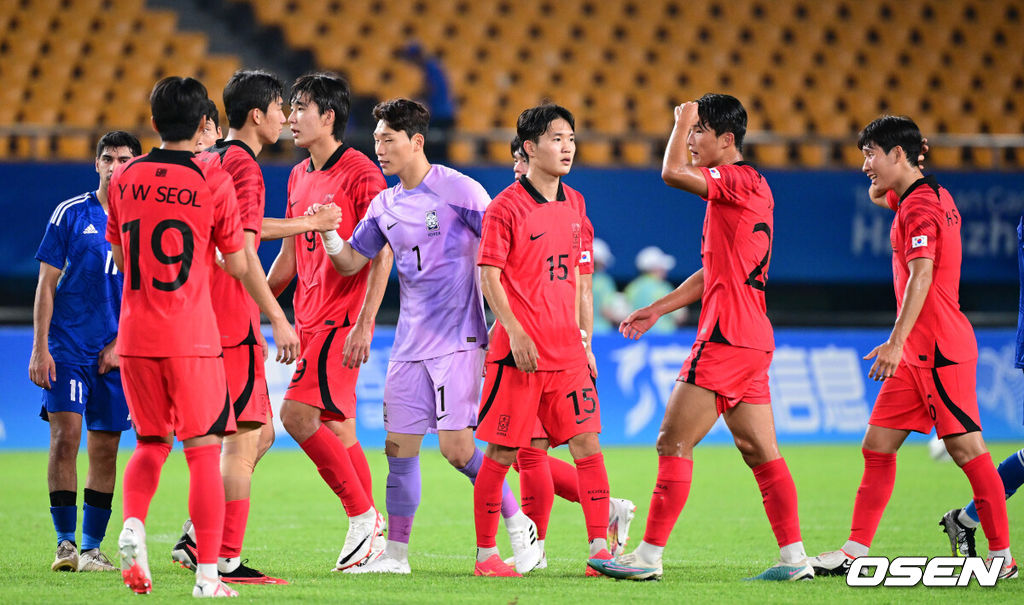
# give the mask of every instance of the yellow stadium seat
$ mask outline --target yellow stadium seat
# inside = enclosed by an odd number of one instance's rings
[[[57,138],[56,157],[60,159],[79,159],[91,157],[93,151],[91,138],[86,135],[64,135]]]
[[[579,142],[577,149],[577,162],[587,165],[596,166],[606,166],[614,163],[613,150],[613,144],[609,141],[596,140],[588,141]]]
[[[460,165],[466,165],[471,164],[477,161],[476,145],[472,141],[464,140],[456,140],[448,144],[448,151],[449,159],[453,164]]]
[[[761,166],[770,167],[791,167],[792,164],[788,157],[789,152],[787,146],[783,144],[758,144],[751,146],[751,155],[756,163]]]
[[[652,147],[651,143],[644,141],[628,141],[621,144],[621,155],[623,160],[627,165],[634,166],[646,166],[651,164],[653,160]]]

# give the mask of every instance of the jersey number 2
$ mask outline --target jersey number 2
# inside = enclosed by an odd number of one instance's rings
[[[769,263],[771,252],[771,227],[766,223],[761,222],[755,225],[752,232],[755,233],[762,232],[766,234],[768,238],[768,246],[764,255],[760,261],[749,274],[745,283],[750,286],[761,291],[765,291],[766,287],[765,278],[757,279],[763,275],[764,267]]]

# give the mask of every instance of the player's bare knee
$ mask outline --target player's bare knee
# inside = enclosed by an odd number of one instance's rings
[[[515,460],[519,448],[514,448],[491,443],[486,447],[485,455],[501,465],[510,466]]]
[[[454,468],[459,469],[464,468],[472,459],[475,448],[471,443],[470,447],[448,446],[441,449],[441,452],[444,457]]]
[[[960,435],[947,437],[943,440],[948,453],[957,465],[961,467],[979,456],[983,455],[988,452],[980,432],[973,432]]]
[[[597,433],[590,432],[577,435],[569,439],[568,444],[571,456],[575,459],[585,458],[600,453],[601,449]]]
[[[693,449],[696,444],[684,439],[680,436],[663,430],[659,432],[656,442],[656,449],[659,456],[667,456],[692,458]]]

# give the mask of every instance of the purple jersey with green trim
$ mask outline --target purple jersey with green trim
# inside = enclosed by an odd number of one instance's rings
[[[490,198],[482,186],[472,179],[448,167],[434,164],[421,183],[414,189],[407,190],[400,184],[382,191],[372,200],[364,219],[357,225],[349,241],[354,250],[371,259],[388,243],[392,247],[399,276],[400,294],[400,314],[390,360],[395,361],[416,361],[434,358],[460,351],[487,347],[487,331],[476,258],[481,235],[482,217]]]

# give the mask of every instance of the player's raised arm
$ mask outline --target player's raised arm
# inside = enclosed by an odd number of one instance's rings
[[[502,269],[494,266],[486,265],[481,265],[481,286],[484,296],[497,319],[504,327],[509,336],[511,350],[518,369],[529,374],[537,370],[538,352],[536,345],[527,333],[513,313],[507,295],[501,283],[501,277]]]
[[[704,291],[704,269],[701,268],[690,276],[676,289],[647,306],[634,311],[620,324],[619,331],[627,338],[636,340],[654,325],[660,317],[689,305],[701,299]]]
[[[695,194],[705,199],[708,192],[708,186],[702,171],[691,163],[690,159],[689,138],[692,131],[702,126],[698,123],[698,104],[692,101],[676,107],[674,111],[675,123],[663,158],[662,177],[667,185]]]
[[[330,229],[336,229],[340,226],[342,215],[340,208],[334,204],[319,206],[316,212],[302,216],[287,218],[275,218],[267,217],[263,219],[260,237],[261,241],[269,241],[282,239],[308,232],[320,232]]]

